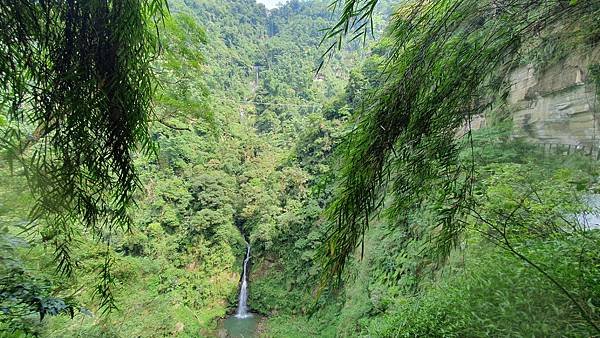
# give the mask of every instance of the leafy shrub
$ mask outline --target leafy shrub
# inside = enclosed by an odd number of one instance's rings
[[[549,336],[578,337],[591,336],[596,332],[581,317],[569,299],[545,278],[526,264],[500,249],[482,246],[468,250],[464,269],[429,286],[420,294],[400,299],[392,313],[372,320],[364,330],[371,336],[392,337],[482,337],[486,336],[503,337],[545,337]],[[551,267],[549,272],[566,281],[571,281],[567,286],[581,297],[585,294],[596,303],[600,298],[597,282],[600,272],[597,264],[583,268],[578,264],[576,255],[571,254],[581,247],[576,241],[564,241],[559,243],[531,243],[532,249],[538,252],[538,258]],[[582,288],[577,288],[574,277],[580,275],[588,276]],[[557,257],[562,257],[560,264],[551,265]],[[594,233],[595,240],[600,239],[600,233]]]

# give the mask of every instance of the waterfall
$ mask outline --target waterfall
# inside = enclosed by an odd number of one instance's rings
[[[243,271],[240,290],[238,307],[236,315],[237,318],[246,318],[252,316],[252,314],[248,312],[247,302],[248,294],[247,288],[248,286],[248,279],[247,274],[248,270],[248,266],[250,258],[250,245],[251,244],[247,243],[247,249],[245,257],[243,264]]]

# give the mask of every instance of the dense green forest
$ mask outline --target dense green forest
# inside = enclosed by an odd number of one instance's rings
[[[0,337],[190,337],[237,336],[227,325],[235,317],[246,251],[249,244],[248,297],[253,335],[261,337],[588,337],[600,335],[600,230],[587,226],[580,215],[597,215],[593,201],[600,192],[597,143],[580,151],[547,151],[516,136],[507,100],[511,86],[507,79],[511,70],[528,63],[540,75],[575,52],[591,56],[583,75],[600,93],[600,1],[390,0],[291,0],[271,10],[253,0],[86,1],[49,2],[0,0],[0,73],[5,81],[0,87]],[[473,116],[485,116],[486,127],[470,129]]]

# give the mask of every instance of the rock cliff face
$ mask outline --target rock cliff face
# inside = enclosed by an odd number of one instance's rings
[[[600,145],[600,107],[596,93],[596,88],[590,76],[589,66],[600,63],[600,48],[596,48],[591,52],[584,55],[573,55],[541,72],[537,73],[532,65],[519,67],[510,74],[511,88],[507,99],[509,108],[512,114],[514,129],[514,136],[535,143],[569,145],[581,148],[593,149],[595,153]]]

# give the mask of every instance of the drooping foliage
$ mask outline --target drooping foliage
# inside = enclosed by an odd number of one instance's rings
[[[398,227],[406,226],[407,215],[425,202],[436,205],[437,221],[422,234],[429,238],[437,258],[446,258],[461,231],[461,223],[456,221],[468,208],[472,183],[472,161],[458,161],[459,138],[456,131],[463,125],[468,125],[472,116],[485,112],[495,103],[491,94],[504,92],[506,88],[505,76],[510,67],[518,62],[520,52],[535,49],[536,37],[550,34],[559,25],[566,26],[593,27],[600,7],[597,1],[495,1],[442,0],[438,1],[411,1],[398,9],[389,28],[385,46],[387,59],[381,66],[382,86],[371,93],[371,97],[363,100],[356,128],[348,137],[341,151],[341,174],[335,198],[328,211],[332,222],[327,243],[323,248],[327,273],[324,278],[340,277],[346,263],[362,240],[371,217],[385,208]],[[368,17],[377,1],[347,0],[339,23],[328,33],[329,38],[352,32],[361,33],[368,27],[360,23]],[[578,32],[584,37],[590,31],[584,28]]]
[[[348,51],[323,68],[323,78],[315,79],[314,68],[321,53],[317,48],[322,30],[335,21],[328,12],[326,1],[310,2],[295,1],[267,15],[266,9],[252,0],[222,1],[221,0],[169,1],[170,15],[161,26],[160,38],[162,53],[152,64],[159,84],[153,96],[154,114],[149,119],[149,132],[157,147],[157,156],[135,156],[134,164],[142,186],[135,195],[137,206],[131,210],[134,225],[128,232],[116,228],[111,236],[110,249],[91,238],[86,230],[72,234],[77,245],[71,246],[71,258],[79,264],[71,278],[53,277],[44,256],[47,244],[45,236],[32,236],[30,246],[16,249],[26,269],[39,280],[50,279],[44,290],[50,297],[74,301],[75,310],[82,306],[97,315],[100,305],[92,287],[104,264],[104,257],[109,251],[114,295],[118,309],[99,320],[77,310],[74,322],[66,316],[45,317],[42,322],[32,309],[12,314],[18,320],[10,321],[0,314],[0,329],[17,329],[49,336],[79,334],[90,336],[128,335],[139,336],[180,334],[193,335],[215,329],[218,319],[235,307],[239,270],[245,247],[244,238],[252,243],[253,261],[258,268],[263,257],[266,264],[296,239],[307,242],[284,257],[291,257],[302,249],[315,246],[317,234],[306,240],[293,233],[300,228],[309,228],[322,209],[316,206],[309,212],[303,211],[312,174],[326,169],[298,165],[294,157],[296,140],[320,124],[320,106],[342,88],[350,65],[358,51]],[[331,149],[328,135],[336,126],[323,126],[319,132],[322,144],[306,150],[317,157],[324,157]],[[28,216],[21,214],[16,218],[9,208],[1,210],[0,217],[11,215],[11,220],[0,235],[21,237],[18,226]],[[14,196],[14,189],[6,189],[0,197],[0,205]],[[301,286],[307,276],[303,272],[292,284]],[[0,162],[0,171],[9,173],[6,162]],[[300,271],[304,266],[292,264],[289,271]],[[305,254],[302,262],[309,262],[313,255]],[[15,177],[23,172],[15,165]],[[36,254],[28,258],[27,249]],[[24,283],[14,280],[17,287]]]
[[[2,148],[23,172],[35,199],[30,216],[31,228],[42,233],[45,239],[54,245],[58,270],[69,275],[74,267],[71,242],[80,224],[101,240],[110,243],[111,233],[116,226],[129,226],[131,221],[126,209],[132,204],[134,191],[139,184],[132,157],[135,150],[149,151],[153,149],[148,130],[148,121],[152,111],[151,102],[155,85],[150,65],[159,49],[155,27],[165,14],[166,4],[163,0],[93,1],[20,1],[2,0],[0,4],[0,24],[3,28],[0,34],[0,112],[7,120],[1,131]],[[101,285],[97,289],[103,299],[110,303],[110,260],[107,256]]]
[[[583,158],[546,156],[524,143],[513,141],[508,123],[478,131],[457,146],[449,167],[459,179],[456,188],[472,188],[474,197],[462,205],[472,213],[456,219],[461,241],[443,266],[438,264],[431,240],[438,233],[440,217],[448,206],[446,177],[435,176],[445,157],[427,163],[432,170],[423,177],[424,190],[401,218],[374,216],[364,234],[364,251],[351,254],[344,267],[341,288],[315,300],[322,269],[318,252],[332,232],[323,212],[336,193],[334,184],[340,173],[335,152],[350,153],[351,143],[340,148],[340,141],[356,139],[372,110],[394,100],[377,101],[380,94],[404,87],[391,67],[400,61],[388,60],[400,38],[391,34],[371,48],[353,42],[327,60],[317,76],[314,71],[328,45],[318,47],[323,28],[335,26],[337,16],[328,11],[329,0],[293,0],[271,11],[252,0],[169,0],[171,16],[165,20],[160,39],[163,53],[152,64],[160,84],[153,96],[154,112],[148,130],[158,149],[155,157],[134,156],[134,163],[142,188],[136,190],[131,229],[113,229],[109,249],[84,230],[74,233],[71,257],[79,265],[70,278],[55,274],[51,254],[53,239],[46,231],[24,238],[20,227],[28,222],[27,209],[34,197],[20,188],[25,181],[18,163],[11,173],[7,161],[0,161],[0,273],[0,316],[0,333],[90,337],[217,336],[222,320],[236,310],[241,266],[248,241],[252,246],[249,305],[260,321],[260,335],[277,337],[304,336],[428,336],[469,337],[494,336],[593,336],[599,304],[598,234],[571,225],[572,217],[587,211],[580,196],[598,189],[597,168]],[[117,310],[99,317],[101,303],[93,287],[109,253]],[[498,73],[491,72],[489,90],[476,89],[473,112],[502,97]],[[395,0],[380,0],[373,9],[373,30],[378,31],[393,5],[406,3]],[[406,170],[390,157],[388,189],[381,188],[382,193],[393,190],[396,173]],[[581,26],[559,29],[561,36],[590,35],[586,19]],[[423,83],[415,106],[433,103],[435,97]],[[428,135],[423,153],[430,158],[437,144]],[[564,290],[511,251],[518,252],[555,280]],[[395,215],[394,198],[387,198],[380,207]],[[553,57],[519,57],[523,64],[535,58],[552,66]],[[443,86],[453,81],[440,69],[434,68]],[[415,66],[424,83],[433,83],[432,76]],[[427,110],[419,108],[414,123],[426,120]],[[457,67],[467,62],[450,50]],[[550,41],[555,31],[547,29],[541,40]],[[438,63],[455,72],[453,62]],[[472,26],[489,33],[484,23]],[[401,7],[398,18],[411,14]],[[474,158],[474,179],[468,176]],[[465,46],[465,55],[478,55]],[[416,31],[413,41],[424,41]],[[437,134],[445,127],[434,123]],[[406,169],[407,178],[417,174]],[[369,15],[357,20],[368,23]],[[570,48],[557,44],[561,52]],[[447,46],[461,46],[458,40]]]

